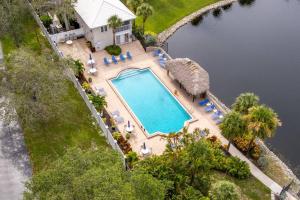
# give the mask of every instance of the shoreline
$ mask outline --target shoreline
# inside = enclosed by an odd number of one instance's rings
[[[158,34],[157,39],[159,47],[180,28],[185,25],[191,21],[196,17],[216,8],[231,4],[238,1],[239,0],[223,0],[221,1],[220,1],[202,8],[183,18],[170,27],[164,31]],[[290,180],[294,180],[294,187],[291,188],[290,192],[291,192],[295,195],[300,189],[300,181],[299,179],[294,173],[289,166],[280,159],[274,152],[270,150],[266,144],[261,140],[257,140],[258,144],[265,153],[265,157],[269,158],[272,162],[269,164],[275,163],[279,166],[285,177],[286,178]],[[210,92],[209,93],[209,98],[212,98],[218,105],[224,113],[230,112],[230,109],[224,104],[214,95]],[[166,54],[170,57],[168,53]]]
[[[239,1],[237,0],[222,0],[220,1],[215,3],[204,7],[183,18],[167,29],[162,32],[158,34],[157,39],[158,44],[161,45],[180,28],[191,21],[192,20],[196,17],[216,8],[217,8],[233,3]]]

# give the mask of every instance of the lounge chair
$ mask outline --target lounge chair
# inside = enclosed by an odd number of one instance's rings
[[[206,107],[205,110],[207,112],[211,112],[216,108],[215,105],[212,104],[212,105]]]
[[[223,118],[220,118],[216,120],[216,123],[217,125],[222,123],[223,122]]]
[[[200,106],[205,106],[208,102],[209,104],[209,99],[205,99],[203,100],[198,103]]]
[[[219,119],[219,118],[222,114],[222,112],[220,111],[215,112],[212,116],[212,119],[215,120]]]
[[[108,66],[110,63],[109,61],[105,56],[104,60],[104,64]]]
[[[123,123],[124,122],[124,118],[120,116],[116,116],[115,118],[114,116],[114,120],[115,120],[117,124]]]
[[[132,57],[130,52],[128,51],[127,50],[126,55],[129,60],[132,60]]]
[[[112,62],[113,60],[114,64],[118,64],[118,62],[115,56],[113,54],[112,58]]]
[[[96,86],[95,89],[96,89],[96,93],[101,96],[106,96],[107,94],[105,90],[103,89],[105,88],[99,87]]]
[[[123,54],[120,54],[120,60],[124,62],[125,62],[125,58]]]
[[[159,61],[160,66],[164,68],[166,63],[165,61]]]
[[[114,116],[119,116],[120,114],[119,110],[116,110],[111,113],[113,117]]]
[[[161,51],[160,49],[156,49],[155,51],[154,49],[153,56],[155,57],[160,56],[158,55],[162,52]]]

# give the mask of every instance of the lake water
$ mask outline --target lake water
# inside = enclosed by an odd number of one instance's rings
[[[283,123],[282,127],[278,129],[275,137],[267,141],[269,146],[295,169],[300,166],[300,0],[256,0],[250,5],[243,6],[239,3],[234,3],[230,9],[222,10],[220,15],[216,17],[211,13],[205,16],[201,22],[196,26],[189,23],[178,30],[173,36],[168,39],[168,46],[169,54],[173,57],[188,57],[196,61],[209,72],[211,83],[211,91],[224,102],[228,106],[232,104],[236,96],[243,92],[253,92],[260,96],[261,102],[270,106],[278,113]]]

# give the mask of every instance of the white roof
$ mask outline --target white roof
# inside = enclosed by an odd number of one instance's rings
[[[135,19],[137,17],[119,0],[78,0],[75,4],[75,10],[89,27],[90,28],[95,28],[106,25],[108,20],[111,16],[116,15],[124,21]]]

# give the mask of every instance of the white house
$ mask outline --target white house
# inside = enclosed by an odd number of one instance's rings
[[[102,50],[107,46],[113,44],[113,34],[112,29],[109,28],[107,22],[111,16],[116,15],[123,20],[123,25],[116,30],[115,39],[117,45],[124,44],[131,42],[132,38],[132,23],[136,16],[119,0],[78,0],[75,6],[76,16],[77,20],[81,27],[84,31],[85,38],[92,43],[96,50]]]

